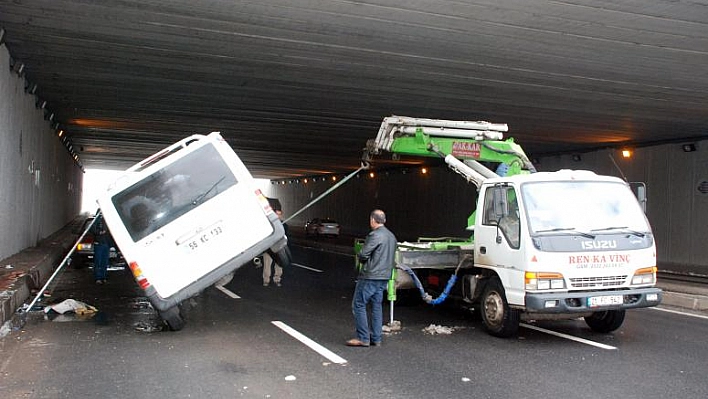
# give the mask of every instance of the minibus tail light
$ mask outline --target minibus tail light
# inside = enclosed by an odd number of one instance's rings
[[[130,262],[129,267],[136,281],[140,287],[140,288],[144,290],[146,289],[151,285],[145,277],[143,276],[142,271],[138,265],[137,262]]]

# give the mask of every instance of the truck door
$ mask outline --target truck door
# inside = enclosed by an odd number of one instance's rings
[[[509,304],[523,304],[523,280],[522,255],[523,237],[521,233],[523,220],[520,216],[517,194],[514,187],[510,185],[485,186],[481,193],[482,197],[482,210],[475,227],[475,261],[476,265],[493,269],[497,272],[505,288]]]

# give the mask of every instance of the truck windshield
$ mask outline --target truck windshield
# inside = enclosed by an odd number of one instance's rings
[[[561,182],[531,182],[523,184],[521,190],[531,234],[556,232],[560,234],[569,234],[575,231],[588,232],[595,234],[626,232],[633,234],[650,232],[649,226],[638,202],[628,187],[621,183],[594,181],[563,181]]]
[[[173,221],[197,206],[206,202],[237,183],[236,178],[213,145],[209,144],[188,154],[169,165],[146,177],[113,197],[112,201],[132,239],[136,242]]]

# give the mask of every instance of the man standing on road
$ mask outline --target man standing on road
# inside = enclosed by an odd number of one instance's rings
[[[110,248],[113,242],[102,215],[99,214],[91,229],[94,239],[93,248],[94,252],[93,267],[93,273],[96,284],[106,284],[107,270],[109,262]]]
[[[263,286],[265,287],[269,286],[271,279],[271,275],[276,286],[280,287],[281,285],[283,270],[282,266],[275,261],[269,252],[265,252],[263,255],[263,262],[262,260],[263,268]],[[271,207],[282,221],[283,217],[282,208],[279,200],[274,198],[268,198]],[[288,227],[286,223],[283,223],[283,229],[284,227],[286,238],[288,233],[287,229]]]
[[[376,209],[370,213],[370,226],[372,230],[368,235],[362,248],[358,255],[359,260],[363,265],[360,269],[352,302],[352,310],[356,325],[356,333],[357,337],[346,342],[347,346],[367,347],[371,345],[377,346],[381,345],[382,339],[383,313],[382,307],[383,293],[387,286],[387,282],[391,277],[394,261],[397,240],[393,233],[385,227],[386,217],[382,210]],[[371,329],[368,322],[367,307],[370,303],[371,307]]]

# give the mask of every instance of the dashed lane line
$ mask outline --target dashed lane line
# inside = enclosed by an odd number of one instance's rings
[[[299,332],[294,329],[286,324],[280,321],[272,321],[271,323],[282,330],[324,357],[330,361],[334,363],[341,364],[347,363],[347,361]]]
[[[616,347],[600,343],[577,337],[570,335],[549,330],[535,326],[524,323],[520,323],[520,326],[530,329],[545,333],[551,335],[563,338],[577,342],[593,346],[603,349],[610,350],[617,350],[618,348]]]
[[[312,271],[320,273],[323,273],[323,270],[321,270],[309,267],[301,264],[295,263],[291,263],[291,265]]]
[[[690,313],[674,310],[664,308],[656,307],[651,307],[650,309],[666,312],[692,317],[708,320],[708,316]]]
[[[241,297],[233,292],[224,287],[220,285],[215,285],[215,289],[216,288],[221,291],[228,296],[234,299],[241,299]]]

